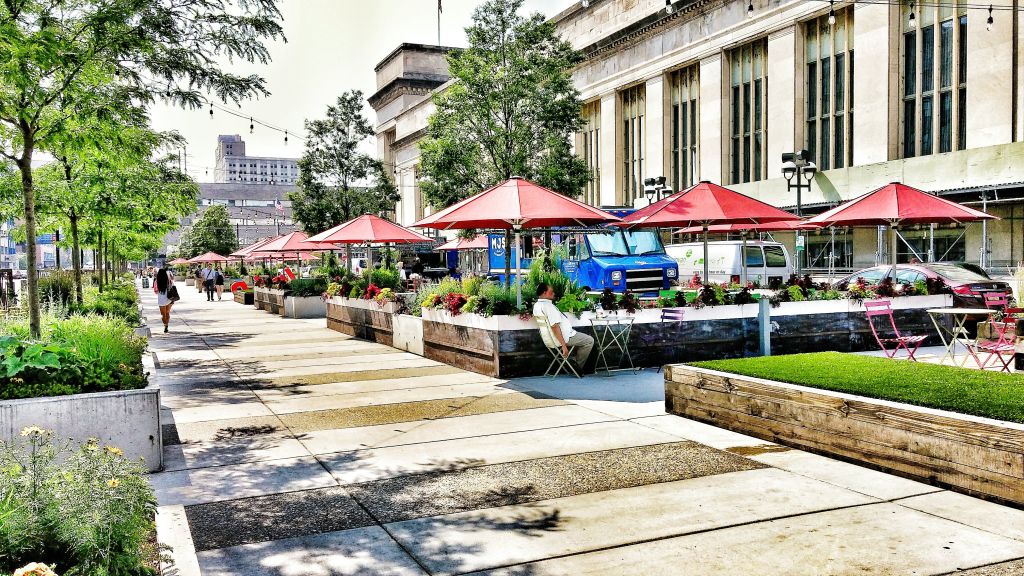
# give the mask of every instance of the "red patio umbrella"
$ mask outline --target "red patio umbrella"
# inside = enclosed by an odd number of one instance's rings
[[[176,258],[167,263],[170,265],[179,265],[188,263],[188,260],[181,258]]]
[[[686,190],[674,194],[629,215],[618,225],[632,227],[683,227],[700,226],[704,236],[704,282],[708,280],[708,245],[707,234],[711,225],[722,224],[752,225],[788,221],[800,221],[799,217],[768,204],[712,183],[703,181]]]
[[[308,238],[307,243],[315,242],[323,244],[341,244],[346,246],[346,265],[351,267],[351,254],[350,247],[354,244],[366,244],[368,248],[368,257],[372,256],[369,252],[369,244],[383,244],[398,243],[403,244],[426,243],[433,243],[431,239],[388,220],[372,214],[365,214]]]
[[[515,247],[519,245],[519,232],[525,228],[541,228],[557,226],[587,225],[618,222],[620,219],[609,213],[593,207],[518,177],[514,177],[504,182],[492,187],[421,220],[411,226],[441,229],[498,229],[515,232]],[[517,301],[521,303],[520,284],[518,280],[520,251],[516,249]]]
[[[485,235],[479,235],[471,239],[457,238],[449,241],[435,248],[434,251],[443,251],[454,250],[456,251],[478,249],[488,249],[488,237]]]
[[[366,214],[306,239],[307,247],[309,243],[334,244],[390,243],[430,243],[434,240],[373,214]]]
[[[276,236],[257,241],[236,251],[228,256],[244,260],[249,258],[253,251],[281,237],[280,236]]]
[[[211,251],[204,254],[188,260],[187,263],[222,263],[227,262],[227,258]]]
[[[890,227],[892,264],[896,264],[896,227],[902,224],[932,224],[973,222],[997,217],[961,205],[898,182],[893,182],[838,206],[808,220],[808,223],[822,227],[839,225],[852,226],[875,226],[886,225]]]

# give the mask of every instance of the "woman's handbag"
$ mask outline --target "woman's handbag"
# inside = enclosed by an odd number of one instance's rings
[[[180,296],[177,290],[176,286],[170,286],[167,291],[167,297],[170,302],[176,302],[180,300]]]

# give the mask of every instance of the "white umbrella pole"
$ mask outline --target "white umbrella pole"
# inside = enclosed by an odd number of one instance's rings
[[[891,264],[896,266],[897,260],[897,233],[895,225],[890,224],[891,253]]]
[[[709,254],[708,252],[709,248],[708,235],[709,227],[707,221],[703,225],[703,232],[704,254],[703,260],[704,262],[703,273],[704,271],[703,282],[705,285],[710,283],[709,278]]]
[[[521,284],[520,279],[521,256],[519,248],[520,238],[520,232],[518,227],[515,228],[515,238],[516,270],[515,275],[517,303],[517,308],[521,308],[522,304]]]
[[[746,256],[747,240],[747,231],[743,230],[741,234],[742,234],[742,242],[741,265],[742,274],[741,281],[741,286],[746,286],[748,277],[747,260]]]

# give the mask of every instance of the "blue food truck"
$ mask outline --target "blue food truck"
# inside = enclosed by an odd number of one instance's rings
[[[578,232],[567,230],[553,235],[553,243],[563,245],[566,256],[559,261],[559,269],[586,290],[601,291],[608,287],[614,292],[622,293],[627,290],[644,295],[657,295],[658,291],[666,289],[678,279],[678,266],[674,259],[668,256],[656,230],[624,230],[609,226],[607,230]],[[505,265],[505,236],[500,234],[489,235],[488,252],[490,275],[504,279]],[[522,275],[526,273],[532,259],[525,257],[521,260]],[[515,274],[515,250],[513,246],[511,264]],[[528,246],[523,255],[530,256]],[[524,244],[532,240],[524,237]]]

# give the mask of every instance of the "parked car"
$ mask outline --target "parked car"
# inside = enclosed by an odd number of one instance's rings
[[[864,269],[837,280],[836,285],[849,284],[862,277],[867,285],[879,284],[885,277],[892,277],[895,283],[913,283],[923,280],[941,278],[953,292],[954,304],[961,307],[985,308],[984,295],[989,292],[1011,293],[1010,286],[1005,282],[992,279],[977,266],[958,262],[937,262],[933,263],[886,265],[876,266]]]
[[[747,280],[765,287],[774,282],[782,283],[794,273],[793,261],[782,243],[762,241],[746,241],[746,254]],[[743,248],[743,241],[718,241],[709,243],[708,251],[709,281],[716,282],[740,282],[742,274],[742,263],[740,254]],[[681,282],[685,282],[696,274],[703,275],[704,262],[704,246],[702,242],[692,242],[665,246],[665,251],[679,264],[679,277]]]

